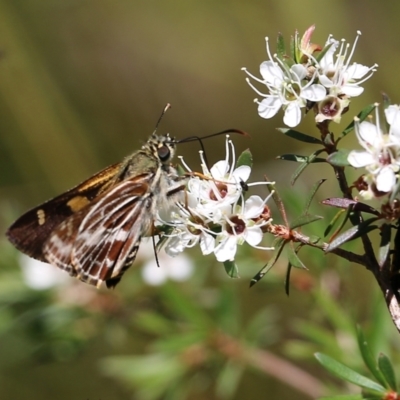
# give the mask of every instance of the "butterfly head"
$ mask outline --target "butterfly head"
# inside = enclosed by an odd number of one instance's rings
[[[177,143],[175,139],[169,136],[169,134],[161,136],[159,135],[153,134],[147,142],[144,147],[145,148],[149,149],[152,154],[164,164],[168,164],[174,156],[176,148],[176,143]]]

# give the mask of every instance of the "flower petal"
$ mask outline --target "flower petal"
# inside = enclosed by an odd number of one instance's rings
[[[346,95],[351,97],[355,97],[361,95],[363,92],[364,90],[365,89],[355,84],[344,84],[341,88],[341,92]]]
[[[283,73],[281,69],[275,62],[271,61],[266,61],[260,64],[260,72],[264,80],[268,83],[273,85],[274,86],[279,86],[283,79]]]
[[[245,201],[244,210],[244,215],[245,219],[250,219],[259,217],[264,208],[264,202],[261,197],[256,195],[252,195]]]
[[[358,168],[373,164],[375,160],[372,154],[368,152],[364,151],[358,151],[354,150],[349,153],[348,157],[348,161],[353,167]]]
[[[379,173],[376,178],[376,185],[378,190],[382,192],[388,192],[392,191],[394,187],[396,182],[396,177],[393,169],[388,166],[383,168],[382,169]]]
[[[212,235],[205,233],[201,235],[200,243],[200,247],[203,255],[207,255],[212,253],[214,251],[215,245],[215,239]]]
[[[217,180],[226,178],[225,177],[225,176],[229,170],[229,165],[226,160],[221,160],[214,164],[212,168],[210,170],[212,177]]]
[[[366,66],[356,63],[351,64],[346,70],[347,79],[350,80],[356,79],[360,79],[362,78],[369,72],[370,68]]]
[[[360,143],[364,148],[366,144],[370,146],[376,147],[381,144],[381,132],[379,127],[378,127],[374,124],[367,121],[364,121],[359,124],[358,131],[358,133],[361,138],[364,142],[364,144]]]
[[[246,182],[248,179],[250,175],[251,171],[251,167],[246,165],[242,165],[235,169],[232,174],[233,177],[235,182],[237,182],[237,183],[241,181]]]
[[[237,248],[237,240],[235,236],[231,236],[227,234],[228,236],[215,248],[214,253],[216,257],[219,262],[223,262],[229,260],[233,260],[235,256]]]
[[[310,101],[314,101],[316,102],[320,101],[324,99],[326,95],[326,91],[325,87],[319,84],[314,84],[304,88],[301,92],[301,96],[306,99]]]
[[[284,118],[283,120],[286,125],[290,127],[294,127],[298,125],[301,119],[301,111],[300,107],[297,102],[292,102],[290,103],[289,103],[285,111]]]
[[[263,237],[263,234],[261,228],[256,226],[253,226],[253,227],[246,229],[245,237],[245,241],[250,245],[253,246],[257,246],[261,241]]]
[[[272,95],[265,98],[259,103],[258,108],[258,112],[261,117],[267,119],[274,117],[282,105],[282,103],[279,97],[277,96],[272,96]]]

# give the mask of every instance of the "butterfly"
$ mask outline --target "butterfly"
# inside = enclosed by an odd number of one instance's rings
[[[167,209],[176,202],[185,187],[185,177],[179,176],[176,170],[170,164],[175,152],[177,142],[168,135],[160,136],[154,132],[142,148],[126,158],[122,162],[109,166],[75,187],[25,213],[11,225],[6,234],[11,243],[19,250],[29,256],[60,268],[84,282],[99,287],[104,281],[108,288],[114,287],[135,259],[142,237],[153,235],[154,224],[159,210]]]

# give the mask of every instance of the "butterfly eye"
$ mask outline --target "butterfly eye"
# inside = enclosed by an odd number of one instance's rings
[[[157,151],[159,159],[163,162],[167,161],[170,158],[171,154],[169,147],[165,145],[159,147]]]

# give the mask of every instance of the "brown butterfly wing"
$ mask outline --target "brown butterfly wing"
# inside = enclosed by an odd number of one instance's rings
[[[66,192],[28,211],[13,223],[7,231],[6,235],[10,241],[17,249],[31,257],[35,258],[41,261],[47,262],[42,250],[44,243],[55,229],[58,226],[69,217],[87,206],[102,192],[112,185],[114,180],[121,168],[121,162],[110,166],[99,172],[87,180]]]
[[[150,210],[152,203],[152,197],[147,182],[152,175],[141,175],[140,179],[132,178],[119,183],[92,202],[89,207],[78,212],[67,219],[59,225],[44,244],[43,253],[46,261],[67,271],[72,275],[87,283],[98,286],[105,280],[108,287],[113,286],[119,281],[124,272],[134,260],[141,238],[151,227],[153,214]]]

